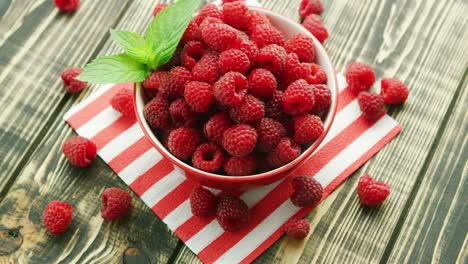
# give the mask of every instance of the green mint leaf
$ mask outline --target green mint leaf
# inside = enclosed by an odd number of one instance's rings
[[[144,64],[135,60],[127,54],[117,54],[119,55],[103,56],[96,59],[85,67],[83,72],[76,79],[93,83],[99,83],[103,84],[112,83],[137,82],[142,82],[150,73],[148,67]]]
[[[146,36],[146,44],[152,49],[153,55],[149,62],[149,66],[151,69],[155,69],[169,61],[176,49],[190,21],[195,10],[199,7],[201,0],[179,0],[164,9],[154,18],[147,31]]]
[[[149,57],[150,57],[151,49],[147,46],[144,38],[138,34],[133,32],[118,30],[111,30],[111,37],[126,53],[128,55],[134,59],[145,64],[148,63]]]

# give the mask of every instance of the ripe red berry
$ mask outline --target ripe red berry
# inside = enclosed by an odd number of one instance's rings
[[[249,215],[248,206],[241,199],[236,196],[228,193],[224,193],[219,196],[216,212],[216,218],[221,227],[226,231],[231,232],[237,231],[243,227],[249,220]]]
[[[313,89],[310,84],[308,84],[305,80],[301,79],[294,82],[288,86],[284,93],[282,102],[283,110],[286,113],[292,115],[299,115],[307,113],[313,108],[314,104],[314,96]]]
[[[382,203],[387,198],[390,193],[390,185],[382,182],[375,181],[373,178],[366,174],[359,179],[358,185],[357,189],[359,198],[362,204],[368,206],[376,206]]]
[[[206,82],[210,84],[214,84],[219,78],[220,73],[219,64],[219,59],[218,55],[213,52],[206,52],[203,56],[196,64],[192,70],[193,80],[198,81]]]
[[[248,16],[247,30],[249,34],[252,34],[256,26],[264,24],[271,25],[271,24],[268,18],[265,14],[259,12],[251,11]]]
[[[120,88],[118,92],[113,96],[110,102],[111,106],[117,111],[121,113],[123,116],[131,118],[135,118],[135,112],[133,104],[133,87],[122,87],[124,88]]]
[[[409,91],[405,84],[399,80],[390,78],[386,78],[382,80],[381,81],[381,94],[383,98],[384,103],[389,104],[399,104],[404,103],[407,99],[409,95]]]
[[[269,71],[265,69],[259,68],[254,70],[249,74],[248,79],[249,82],[248,89],[251,94],[259,98],[266,99],[270,99],[273,95],[277,88],[277,81],[274,75]]]
[[[267,102],[265,106],[265,112],[266,116],[273,119],[278,119],[285,115],[284,114],[282,108],[282,104],[284,92],[279,90],[276,90],[273,94],[272,99],[268,101]]]
[[[160,12],[168,6],[168,4],[166,3],[158,3],[153,10],[153,16],[157,16],[159,13]]]
[[[247,95],[243,102],[238,105],[232,107],[229,111],[230,116],[235,123],[241,124],[241,123],[254,125],[260,122],[260,120],[265,116],[265,110],[264,103],[255,97],[251,95]]]
[[[222,20],[223,18],[221,10],[219,10],[218,6],[214,4],[210,4],[206,5],[200,10],[198,14],[195,18],[195,22],[196,20],[197,24],[201,24],[205,19],[209,17],[216,18]]]
[[[285,38],[281,32],[270,24],[261,24],[256,26],[252,32],[251,36],[251,40],[255,43],[257,44],[258,48],[262,48],[269,45],[274,44],[281,46],[284,46],[285,42]]]
[[[170,132],[168,140],[168,147],[170,152],[177,158],[181,160],[187,160],[190,158],[201,141],[201,139],[197,131],[191,128],[179,128]]]
[[[197,41],[201,40],[200,30],[199,26],[194,19],[193,21],[192,19],[188,25],[180,41],[180,44],[184,44],[190,41]]]
[[[327,79],[327,76],[325,71],[322,67],[317,64],[313,63],[312,63],[308,65],[310,69],[310,75],[307,76],[306,81],[310,84],[322,84],[326,83]]]
[[[232,156],[243,157],[249,155],[254,149],[256,145],[257,139],[257,134],[255,129],[248,125],[242,124],[238,124],[240,125],[235,125],[226,130],[223,134],[222,141],[223,148]]]
[[[205,26],[201,29],[201,35],[204,42],[211,48],[219,52],[226,50],[232,47],[233,44],[237,38],[238,35],[237,30],[225,24],[212,23]]]
[[[240,30],[244,30],[247,29],[249,17],[248,16],[248,11],[249,11],[244,1],[237,1],[235,2],[227,3],[223,4],[222,8],[223,10],[222,11],[225,23],[235,28]]]
[[[90,166],[95,158],[97,153],[97,149],[95,143],[92,141],[83,137],[77,136],[73,136],[75,137],[68,138],[64,143],[62,147],[62,151],[70,163],[75,166],[82,167],[86,167]]]
[[[87,82],[80,81],[75,78],[79,75],[80,75],[83,70],[82,68],[76,67],[71,67],[64,69],[64,70],[61,75],[62,81],[63,81],[66,92],[71,93],[77,93],[81,91],[87,87]]]
[[[246,95],[247,91],[248,82],[244,75],[237,72],[229,72],[220,78],[214,85],[214,97],[221,105],[226,106],[232,106],[240,104],[244,99]]]
[[[225,131],[233,125],[233,123],[229,116],[224,112],[219,112],[211,117],[205,124],[203,129],[205,137],[212,141],[217,142],[219,145],[221,142],[222,136],[224,132]]]
[[[251,155],[247,155],[249,156],[241,157],[231,157],[225,162],[224,167],[224,171],[225,171],[227,175],[234,176],[243,176],[252,175],[255,173],[256,167],[256,162],[255,158]]]
[[[349,64],[346,70],[346,79],[348,87],[350,90],[356,93],[369,90],[375,81],[375,76],[374,72],[370,66],[363,63],[356,62]]]
[[[193,215],[201,217],[207,217],[215,214],[216,210],[216,206],[218,198],[210,191],[206,189],[201,186],[199,186],[193,190],[190,196],[190,201],[191,211]]]
[[[225,74],[225,73],[233,71],[234,72],[238,72],[242,74],[246,73],[250,67],[250,61],[248,56],[243,52],[239,50],[235,49],[231,49],[224,51],[220,54],[219,59],[219,64],[221,72],[221,74]]]
[[[161,86],[161,84],[166,82],[166,80],[164,79],[168,78],[168,72],[162,71],[159,71],[151,73],[145,80],[144,79],[143,86],[144,88],[150,90],[158,90]]]
[[[324,10],[324,8],[323,4],[321,0],[302,0],[300,5],[299,12],[300,17],[303,19],[312,14],[320,15]]]
[[[363,113],[364,117],[369,120],[374,120],[384,114],[384,102],[382,96],[378,94],[370,92],[360,92],[358,96],[358,101],[360,108]]]
[[[276,147],[281,139],[286,136],[286,130],[282,124],[272,119],[268,118],[263,118],[257,128],[258,139],[257,140],[257,145],[256,147],[258,151],[267,153],[271,151],[275,147]]]
[[[249,59],[250,63],[250,65],[254,65],[256,61],[256,57],[258,53],[259,50],[257,46],[251,41],[247,39],[244,39],[239,37],[235,42],[232,47],[233,49],[237,49],[241,51],[246,54]]]
[[[168,100],[161,96],[157,96],[144,106],[144,115],[146,120],[150,126],[154,129],[169,129],[171,125],[171,120],[169,110],[170,105]]]
[[[285,231],[287,236],[292,239],[301,240],[305,238],[309,232],[310,230],[310,224],[304,219],[298,219],[294,218],[287,221],[284,226]]]
[[[302,115],[294,117],[294,141],[301,145],[305,145],[313,142],[319,138],[323,134],[324,130],[323,124],[321,120],[318,116],[307,114]]]
[[[127,216],[130,211],[132,203],[132,196],[127,192],[123,190],[118,188],[112,187],[113,188],[108,188],[101,194],[102,201],[101,216],[106,220],[116,220]]]
[[[181,60],[182,66],[186,67],[188,70],[192,70],[193,68],[201,58],[202,58],[206,51],[206,48],[204,44],[198,41],[190,41],[185,44],[185,45],[182,51],[181,56]]]
[[[288,53],[296,53],[298,56],[300,61],[303,62],[313,62],[315,59],[316,53],[312,38],[300,33],[293,36],[286,42],[285,47],[285,48]]]
[[[324,42],[328,37],[329,36],[328,32],[326,28],[323,24],[321,19],[319,15],[314,14],[310,14],[312,15],[307,16],[301,25],[305,28],[321,43],[325,43]]]
[[[260,49],[256,58],[258,68],[264,68],[270,71],[276,75],[280,74],[283,70],[286,60],[287,54],[284,48],[275,44],[271,44],[273,45],[266,46]]]
[[[285,65],[285,69],[283,75],[283,84],[288,85],[299,79],[307,79],[309,75],[310,77],[311,71],[311,69],[309,65],[305,63],[300,63],[299,59],[297,54],[293,53],[291,53],[287,55]]]
[[[71,205],[65,202],[57,201],[50,201],[44,209],[42,217],[42,221],[49,233],[55,235],[59,235],[63,233],[67,230],[71,223],[73,216],[73,209]]]
[[[301,147],[288,138],[286,137],[282,138],[275,148],[269,153],[267,157],[267,161],[273,168],[277,168],[282,166],[292,161],[296,158],[301,154]]]
[[[208,83],[192,81],[186,84],[185,88],[184,95],[185,100],[190,107],[196,112],[201,113],[207,113],[209,110],[212,103],[214,97],[213,92],[213,87]]]
[[[171,117],[172,123],[174,127],[192,127],[196,125],[197,121],[196,115],[185,101],[185,100],[181,98],[172,102],[169,108],[169,112]]]
[[[80,0],[54,0],[54,3],[59,10],[65,12],[72,12],[78,9],[78,8],[80,4]]]
[[[313,90],[315,102],[314,101],[314,106],[311,111],[312,114],[318,114],[328,109],[331,103],[331,92],[326,85],[320,84],[316,84],[318,85],[313,85]]]
[[[224,159],[224,154],[220,147],[213,143],[204,143],[197,147],[194,153],[192,158],[192,162],[195,168],[212,173],[218,171],[222,167]]]
[[[322,198],[323,192],[323,188],[319,182],[315,178],[308,176],[298,176],[293,179],[292,184],[294,191],[291,196],[291,200],[293,204],[299,207],[304,207],[311,206],[316,203]]]
[[[159,93],[163,96],[171,100],[178,98],[183,97],[185,85],[192,80],[192,75],[190,71],[183,67],[178,66],[174,68],[170,71],[169,75],[162,84],[159,89]]]

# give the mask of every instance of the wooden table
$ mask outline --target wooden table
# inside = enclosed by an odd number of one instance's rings
[[[303,243],[281,238],[255,262],[262,263],[404,263],[468,263],[468,187],[467,183],[468,87],[468,2],[464,0],[368,0],[362,1],[324,0],[326,8],[323,18],[331,34],[325,46],[337,68],[342,69],[351,62],[361,61],[374,65],[378,78],[394,77],[404,80],[411,89],[410,99],[404,106],[390,109],[389,114],[402,124],[404,131],[309,215],[312,232]],[[127,188],[99,158],[90,169],[83,170],[71,167],[60,152],[62,142],[74,133],[61,118],[68,109],[97,89],[95,85],[78,95],[64,94],[59,74],[66,66],[85,64],[98,55],[115,53],[119,50],[109,39],[109,28],[116,28],[143,32],[149,23],[155,0],[83,0],[79,11],[72,15],[60,14],[53,6],[51,0],[0,0],[0,263],[198,263],[198,259],[140,200],[135,199],[135,209],[128,220],[112,223],[104,222],[100,216],[100,193],[108,186]],[[71,229],[60,237],[49,237],[41,224],[41,214],[45,204],[54,199],[73,201],[76,213]],[[392,185],[392,194],[380,209],[365,209],[359,205],[355,190],[358,176],[368,173]],[[299,1],[263,0],[264,6],[296,19]]]

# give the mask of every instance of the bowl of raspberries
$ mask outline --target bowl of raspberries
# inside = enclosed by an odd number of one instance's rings
[[[334,119],[337,102],[337,82],[334,68],[325,50],[318,40],[299,24],[283,16],[263,8],[246,6],[243,0],[220,5],[208,4],[196,14],[188,26],[175,53],[168,64],[154,72],[142,83],[136,85],[134,101],[138,122],[147,137],[162,156],[184,171],[187,177],[206,186],[226,190],[242,190],[252,187],[270,184],[285,177],[312,155],[324,139]]]

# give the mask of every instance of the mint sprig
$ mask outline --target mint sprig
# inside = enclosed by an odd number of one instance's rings
[[[173,55],[191,19],[193,14],[200,4],[202,0],[179,0],[161,11],[152,21],[146,33],[145,38],[134,32],[118,30],[111,30],[111,38],[122,48],[125,53],[116,55],[106,56],[99,57],[92,62],[85,66],[84,70],[76,79],[93,83],[112,83],[135,82],[142,82],[153,71],[168,62]]]

